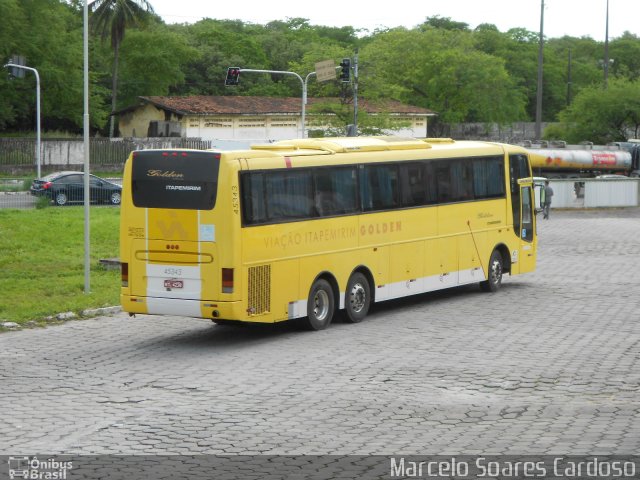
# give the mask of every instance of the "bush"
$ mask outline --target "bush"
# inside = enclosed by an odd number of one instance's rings
[[[48,197],[44,196],[42,196],[37,199],[35,207],[37,209],[42,209],[47,208],[51,205],[51,201]]]

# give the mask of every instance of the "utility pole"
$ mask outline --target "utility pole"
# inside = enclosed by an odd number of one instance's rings
[[[353,68],[354,76],[354,85],[353,89],[354,97],[354,109],[353,132],[353,136],[358,136],[358,50],[356,49],[354,57],[354,64]]]
[[[607,0],[606,5],[606,23],[605,34],[604,57],[604,85],[605,89],[608,88],[608,81],[609,59],[609,0]]]
[[[537,80],[536,112],[535,131],[535,135],[537,140],[542,137],[541,125],[542,121],[542,105],[543,83],[543,50],[544,40],[543,36],[544,28],[544,0],[541,0],[540,28],[539,39],[538,65]]]
[[[571,91],[572,83],[571,58],[571,48],[569,48],[568,51],[568,56],[567,77],[567,106],[569,106],[571,102]]]
[[[89,125],[89,67],[88,32],[89,28],[88,23],[88,0],[84,0],[83,15],[83,22],[84,26],[83,35],[83,51],[84,103],[83,126],[84,158],[84,294],[90,294],[90,187],[89,168],[90,162]]]

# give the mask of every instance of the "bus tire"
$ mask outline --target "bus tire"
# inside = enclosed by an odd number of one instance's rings
[[[323,279],[319,279],[314,282],[309,294],[307,306],[307,327],[312,330],[322,330],[328,327],[332,320],[335,310],[335,301],[333,291],[329,282]]]
[[[495,292],[500,289],[502,280],[504,265],[504,261],[501,253],[497,249],[492,252],[489,263],[488,270],[488,277],[486,281],[480,282],[481,289],[486,292]]]
[[[351,275],[347,284],[347,288],[345,298],[345,321],[352,323],[360,323],[366,316],[370,307],[371,299],[371,287],[366,277],[361,272],[356,272]]]

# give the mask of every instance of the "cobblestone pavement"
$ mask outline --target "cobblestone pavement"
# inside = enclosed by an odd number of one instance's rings
[[[417,454],[638,454],[640,443],[640,209],[625,210],[552,212],[550,221],[539,221],[539,268],[534,274],[505,278],[503,290],[496,294],[481,293],[475,286],[377,305],[362,324],[335,323],[326,331],[311,333],[292,325],[228,327],[206,321],[174,317],[128,317],[124,314],[68,323],[50,328],[0,334],[0,375],[3,411],[0,425],[1,453],[164,454]]]

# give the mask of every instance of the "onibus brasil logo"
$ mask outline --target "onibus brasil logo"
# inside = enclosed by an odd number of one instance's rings
[[[44,460],[40,460],[36,457],[18,456],[10,456],[8,459],[9,473],[9,479],[55,480],[66,480],[68,471],[73,468],[72,461],[62,461],[51,458]]]

